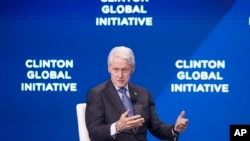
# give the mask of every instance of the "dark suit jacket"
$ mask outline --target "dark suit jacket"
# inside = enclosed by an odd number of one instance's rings
[[[128,84],[130,96],[133,101],[133,105],[135,110],[135,114],[140,114],[145,120],[144,124],[140,127],[134,132],[131,130],[122,132],[117,134],[114,139],[110,134],[110,130],[111,124],[119,120],[121,114],[125,112],[126,110],[123,105],[119,96],[111,80],[109,80],[93,88],[88,92],[86,114],[86,123],[89,134],[92,141],[134,141],[136,137],[136,141],[147,141],[146,137],[147,129],[155,136],[163,140],[173,140],[172,129],[173,125],[164,124],[164,123],[160,121],[156,113],[155,109],[155,105],[153,101],[149,92],[145,89],[141,87],[132,84]]]

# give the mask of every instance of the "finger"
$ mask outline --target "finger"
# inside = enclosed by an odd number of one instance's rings
[[[140,116],[142,115],[136,115],[134,116],[128,117],[128,120],[134,120],[142,117]]]
[[[137,124],[138,123],[144,123],[145,119],[143,118],[139,118],[135,120]]]
[[[139,127],[143,125],[143,122],[135,122],[127,124],[127,127],[130,128],[134,128]]]
[[[181,124],[180,123],[179,127],[183,128],[188,126],[185,124]]]
[[[188,119],[184,119],[184,124],[187,125],[189,121]]]
[[[179,130],[184,131],[188,128],[187,127],[183,127]]]
[[[127,117],[129,113],[129,110],[125,111],[121,116],[122,117]]]
[[[139,118],[134,120],[130,120],[126,123],[129,125],[133,125],[140,124],[144,123],[144,118]]]
[[[178,117],[179,118],[184,118],[185,116],[185,111],[182,111]]]

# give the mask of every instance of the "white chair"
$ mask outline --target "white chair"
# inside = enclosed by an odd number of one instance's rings
[[[78,128],[79,140],[82,141],[91,141],[89,137],[89,135],[86,125],[85,121],[85,117],[86,103],[80,103],[76,105],[77,119],[78,124]]]

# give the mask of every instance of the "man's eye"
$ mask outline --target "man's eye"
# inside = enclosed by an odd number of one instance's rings
[[[129,70],[130,69],[126,68],[122,70],[125,72],[128,72]]]

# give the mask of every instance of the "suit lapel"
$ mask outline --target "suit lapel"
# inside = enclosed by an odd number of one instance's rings
[[[114,107],[115,109],[116,107],[117,111],[120,115],[126,111],[126,110],[123,105],[118,93],[113,84],[111,81],[112,80],[108,81],[106,89],[106,95],[108,96]]]
[[[107,85],[106,89],[107,88],[105,93],[106,93],[107,97],[108,96],[114,107],[115,109],[116,107],[117,111],[120,115],[126,111],[126,109],[125,109],[121,100],[118,93],[113,84],[111,80],[109,80],[107,84]],[[138,104],[139,93],[136,91],[133,85],[129,83],[128,85],[130,97],[133,105],[134,106],[135,114],[141,114],[142,105]]]
[[[129,91],[131,100],[132,100],[135,113],[135,115],[143,115],[141,114],[142,112],[142,108],[144,106],[139,103],[140,98],[140,94],[139,91],[136,90],[134,86],[135,85],[133,85],[129,83]],[[143,128],[141,127],[137,128],[135,128],[134,133],[137,133],[140,128]]]
[[[119,115],[123,114],[126,110],[124,107],[122,102],[117,91],[114,86],[111,80],[107,82],[106,91],[105,89],[105,94],[111,102],[112,103],[114,108],[116,108],[117,111]],[[132,84],[128,84],[129,91],[130,97],[133,102],[132,103],[134,107],[135,113],[136,114],[141,114],[142,106],[142,105],[138,103],[138,101],[139,93],[137,92]],[[136,133],[137,132],[139,128],[136,128],[134,133]],[[130,133],[134,131],[130,130],[128,131],[124,131]]]
[[[138,104],[138,101],[139,93],[137,92],[132,84],[127,85],[129,86],[129,91],[131,100],[134,107],[135,113],[136,114],[141,114],[141,106],[142,105]]]

